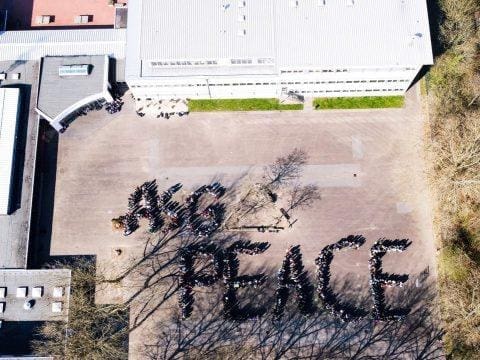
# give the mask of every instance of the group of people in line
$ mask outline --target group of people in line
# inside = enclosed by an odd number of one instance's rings
[[[359,320],[366,314],[361,310],[349,304],[341,304],[338,300],[330,285],[330,277],[331,279],[330,266],[334,256],[334,252],[336,252],[346,248],[353,249],[357,249],[364,244],[365,238],[361,236],[350,235],[333,244],[328,245],[323,248],[319,256],[316,260],[317,270],[318,289],[319,295],[328,311],[334,316],[345,322],[354,322]]]
[[[373,308],[374,319],[383,321],[388,320],[401,320],[408,314],[409,310],[405,309],[400,309],[392,310],[386,305],[385,296],[385,286],[390,287],[397,286],[402,287],[404,283],[408,280],[408,275],[404,274],[404,275],[384,273],[382,269],[382,257],[386,255],[386,253],[392,251],[402,252],[412,243],[405,239],[397,239],[393,240],[387,239],[379,239],[372,247],[370,253],[371,255],[369,260],[370,278],[370,286],[374,303]]]
[[[128,199],[128,211],[122,218],[124,231],[124,235],[127,236],[134,232],[139,226],[139,219],[146,218],[149,222],[149,226],[148,230],[153,233],[161,229],[164,234],[177,229],[181,229],[198,237],[206,237],[212,234],[220,225],[224,210],[223,206],[215,202],[224,194],[225,190],[219,183],[214,183],[210,185],[205,185],[193,192],[185,199],[185,206],[176,201],[172,200],[173,195],[183,186],[180,184],[176,184],[160,195],[158,193],[158,188],[155,180],[145,183],[135,189]],[[206,194],[212,196],[214,201],[199,212],[199,202],[201,197]]]
[[[304,269],[301,252],[300,251],[300,245],[290,246],[287,251],[281,267],[277,274],[277,288],[275,294],[275,305],[273,313],[275,319],[279,319],[283,315],[285,308],[291,289],[296,289],[298,306],[299,310],[302,315],[308,315],[312,313],[314,309],[313,302],[313,287],[308,278],[307,273]]]
[[[238,254],[253,255],[260,254],[267,250],[270,245],[266,242],[251,242],[247,240],[238,240],[229,246],[225,251],[221,251],[216,245],[211,242],[202,242],[189,245],[181,249],[179,255],[180,282],[179,303],[183,319],[189,318],[193,310],[194,299],[193,292],[193,287],[202,287],[209,286],[222,278],[225,289],[222,299],[223,305],[223,314],[226,319],[235,320],[247,319],[255,317],[264,312],[264,310],[251,308],[247,309],[240,309],[238,303],[236,293],[237,289],[247,287],[255,287],[259,286],[265,282],[266,278],[264,274],[238,276],[239,266]],[[195,273],[195,259],[202,258],[205,262],[205,268],[213,268],[213,272],[207,275]]]

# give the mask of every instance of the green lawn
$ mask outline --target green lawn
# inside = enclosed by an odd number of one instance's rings
[[[399,108],[404,106],[404,96],[376,96],[374,97],[345,97],[323,98],[315,98],[313,102],[315,109],[358,109],[381,108]]]
[[[216,99],[194,100],[190,100],[188,104],[190,112],[196,112],[225,111],[254,111],[289,110],[303,110],[303,104],[280,104],[278,99],[265,99],[251,98],[249,99]]]

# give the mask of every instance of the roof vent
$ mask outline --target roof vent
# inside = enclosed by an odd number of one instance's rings
[[[298,7],[298,0],[290,0],[289,5],[290,7],[294,8]]]
[[[326,4],[326,0],[318,0],[318,6],[325,6]]]
[[[246,16],[244,15],[239,15],[238,17],[238,21],[241,22],[247,21],[246,20]]]
[[[354,4],[354,0],[347,0],[347,6],[353,6]]]
[[[244,29],[239,29],[237,34],[239,35],[237,36],[245,36],[246,34],[246,30]]]
[[[245,7],[246,6],[246,2],[242,0],[240,0],[238,3],[238,7],[241,8]]]

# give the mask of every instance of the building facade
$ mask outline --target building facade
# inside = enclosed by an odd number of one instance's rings
[[[153,0],[130,0],[129,5],[126,60],[126,81],[136,98],[278,98],[292,93],[308,97],[400,95],[406,91],[423,65],[433,64],[426,0],[395,0],[387,2],[380,0],[239,0],[167,0],[160,2]]]

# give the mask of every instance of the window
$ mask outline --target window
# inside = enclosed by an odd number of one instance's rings
[[[261,58],[257,59],[257,61],[258,64],[266,65],[270,64],[274,64],[274,60],[271,58]]]
[[[74,18],[74,23],[77,24],[85,24],[93,21],[93,15],[79,15]]]
[[[235,65],[239,65],[252,64],[252,59],[231,59],[231,64]]]
[[[192,61],[184,60],[166,60],[158,61],[154,60],[156,61],[150,61],[150,66],[155,68],[156,67],[176,67],[199,66],[208,66],[217,65],[217,60],[190,60]]]
[[[36,17],[36,24],[48,24],[52,22],[54,22],[54,16],[48,15],[41,15]]]

